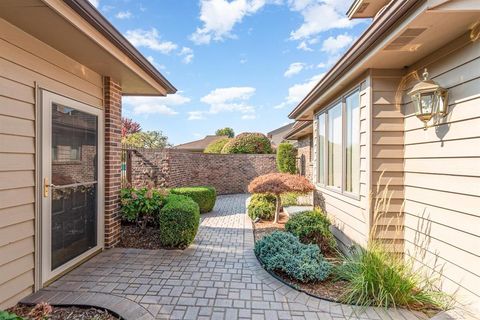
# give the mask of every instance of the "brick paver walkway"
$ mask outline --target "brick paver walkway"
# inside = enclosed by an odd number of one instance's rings
[[[401,310],[384,311],[383,309],[371,308],[361,311],[348,306],[329,302],[308,296],[282,284],[262,269],[253,253],[253,236],[251,222],[245,214],[245,205],[246,195],[219,196],[213,212],[202,215],[202,223],[194,244],[186,250],[147,250],[118,248],[107,250],[58,280],[48,287],[24,300],[30,302],[48,301],[53,304],[89,304],[108,308],[129,319],[262,319],[397,319],[401,320],[418,319],[414,314]]]

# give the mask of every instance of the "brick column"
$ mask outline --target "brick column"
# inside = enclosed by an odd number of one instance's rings
[[[109,77],[104,77],[104,84],[105,131],[105,247],[109,248],[113,247],[118,243],[120,234],[120,199],[121,177],[121,86]]]

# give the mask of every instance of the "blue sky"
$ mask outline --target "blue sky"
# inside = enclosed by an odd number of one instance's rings
[[[252,131],[265,133],[289,122],[287,115],[369,24],[369,20],[348,20],[344,14],[350,4],[348,0],[135,0],[90,0],[178,89],[178,94],[165,97],[126,97],[123,101],[123,114],[139,122],[144,130],[162,130],[173,144],[194,140],[213,133],[218,128],[230,126],[238,133]]]

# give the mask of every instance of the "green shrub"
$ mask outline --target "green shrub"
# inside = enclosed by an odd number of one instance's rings
[[[141,187],[143,188],[134,188],[130,187],[121,189],[121,214],[123,219],[130,222],[136,222],[143,228],[149,223],[155,222],[155,219],[165,199],[165,191],[160,189],[156,189],[151,186]]]
[[[174,188],[170,190],[170,193],[173,194],[188,196],[199,205],[200,211],[202,213],[211,212],[216,202],[216,192],[215,188],[206,186],[198,186],[196,187],[188,187]]]
[[[251,219],[254,220],[257,218],[264,220],[271,220],[274,218],[276,201],[275,196],[267,194],[254,194],[251,198],[250,202],[248,206],[248,214]]]
[[[212,142],[204,149],[204,153],[207,153],[220,154],[223,148],[231,139],[229,138],[222,138]]]
[[[436,289],[434,285],[436,279],[423,278],[419,272],[413,271],[412,262],[397,256],[378,245],[370,245],[368,249],[360,248],[350,256],[346,258],[345,262],[335,270],[337,278],[348,281],[348,287],[342,298],[345,303],[363,306],[394,307],[404,307],[417,310],[436,308],[444,309],[447,305],[448,297]]]
[[[25,319],[12,313],[10,313],[6,311],[1,311],[0,309],[0,320],[23,320]]]
[[[271,234],[264,237],[255,243],[255,252],[267,270],[282,272],[292,278],[305,283],[325,280],[330,274],[332,268],[330,264],[324,259],[319,250],[318,246],[302,244],[295,235],[285,232],[276,231]]]
[[[227,154],[268,154],[272,153],[272,149],[270,140],[264,135],[260,133],[242,133],[229,141],[222,149],[222,153]]]
[[[279,172],[283,173],[287,173],[296,174],[296,164],[297,150],[291,143],[287,142],[281,142],[278,146],[276,153],[277,154],[276,159],[277,168]]]
[[[285,193],[281,195],[281,198],[282,206],[294,206],[298,205],[298,194],[294,193]]]
[[[196,203],[190,198],[186,196],[171,194],[166,199],[166,204],[160,211],[159,219],[160,239],[161,244],[166,247],[177,248],[184,248],[189,246],[193,241],[197,233],[200,221],[200,212],[198,204]]]
[[[315,210],[313,211],[307,211],[293,215],[288,221],[285,226],[285,230],[298,237],[302,243],[311,244],[317,244],[323,253],[329,252],[331,253],[335,251],[336,245],[335,239],[329,228],[330,222],[326,216],[320,211]]]

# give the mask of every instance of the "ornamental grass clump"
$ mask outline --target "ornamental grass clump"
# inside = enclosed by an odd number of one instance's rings
[[[255,253],[267,270],[283,273],[291,278],[304,283],[323,281],[329,276],[332,268],[330,264],[323,257],[318,246],[302,244],[296,236],[286,232],[276,231],[264,237],[255,243]]]
[[[278,223],[279,216],[282,206],[281,195],[286,193],[293,192],[300,194],[304,194],[313,191],[314,187],[311,182],[304,177],[286,173],[272,173],[260,176],[251,181],[248,187],[248,191],[251,193],[272,194],[276,197],[276,207],[274,223]]]
[[[285,226],[285,230],[298,237],[302,243],[309,244],[317,244],[321,250],[322,253],[336,253],[336,242],[334,237],[329,228],[331,224],[329,220],[324,213],[319,210],[315,210],[311,211],[307,211],[296,214],[289,219]]]

